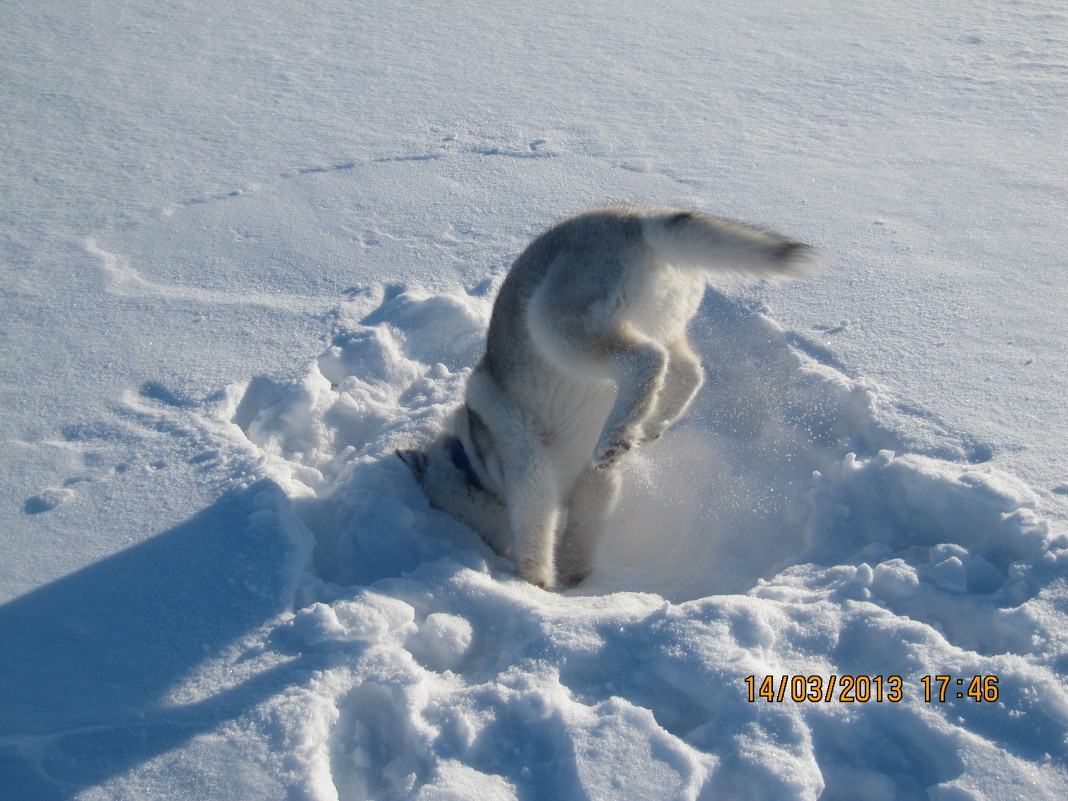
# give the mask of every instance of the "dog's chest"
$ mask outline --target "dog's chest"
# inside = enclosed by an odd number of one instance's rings
[[[588,459],[616,395],[616,387],[611,382],[601,379],[584,380],[554,372],[547,372],[539,384],[539,405],[544,428],[542,439],[556,454],[563,456],[573,450],[580,454],[583,463]]]

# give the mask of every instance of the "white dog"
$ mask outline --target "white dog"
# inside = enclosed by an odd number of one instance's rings
[[[484,354],[470,376],[465,399],[442,434],[423,451],[397,451],[422,482],[431,503],[475,528],[497,552],[510,556],[524,579],[545,589],[554,587],[558,572],[566,586],[578,583],[590,573],[593,553],[605,520],[619,496],[620,478],[613,466],[628,449],[661,436],[684,412],[703,381],[703,371],[688,342],[685,328],[699,306],[709,272],[718,271],[754,278],[781,278],[799,274],[820,259],[811,247],[762,230],[701,213],[658,207],[617,206],[588,211],[564,220],[537,237],[516,260],[496,297]]]

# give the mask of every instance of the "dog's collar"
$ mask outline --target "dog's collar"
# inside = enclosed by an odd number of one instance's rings
[[[457,438],[454,442],[450,449],[450,456],[453,463],[457,468],[463,472],[469,483],[481,491],[486,492],[485,488],[474,469],[470,459],[463,446],[461,440]]]

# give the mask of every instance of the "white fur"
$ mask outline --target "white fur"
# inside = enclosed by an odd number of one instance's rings
[[[703,371],[687,340],[686,327],[700,304],[709,271],[726,272],[745,278],[783,278],[799,274],[819,260],[814,249],[759,229],[704,214],[668,208],[621,206],[591,210],[564,220],[537,237],[516,260],[496,299],[484,354],[468,381],[465,400],[442,435],[424,451],[398,451],[421,479],[432,504],[469,523],[499,552],[511,556],[523,578],[547,589],[555,585],[558,573],[566,584],[576,584],[588,575],[604,522],[619,496],[620,480],[614,465],[630,449],[662,435],[685,411],[703,381]],[[477,482],[455,463],[450,451],[458,438]]]

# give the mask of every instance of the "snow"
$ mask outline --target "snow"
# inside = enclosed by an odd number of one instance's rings
[[[1068,14],[1053,0],[920,3],[655,2],[382,4],[75,4],[7,2],[1,44],[3,122],[0,431],[0,799],[769,799],[1059,799],[1068,796],[1068,366],[1064,264],[1068,202]],[[541,228],[581,207],[619,200],[674,204],[759,223],[819,246],[835,257],[819,275],[789,285],[710,289],[691,331],[709,378],[684,421],[624,464],[624,496],[590,578],[574,590],[550,594],[524,583],[466,527],[433,508],[393,450],[428,438],[456,403],[480,349],[496,289],[515,255]],[[794,702],[789,677],[870,677],[872,700],[846,702],[837,691]],[[973,677],[996,677],[997,701],[968,696]],[[749,699],[767,678],[784,700]]]

